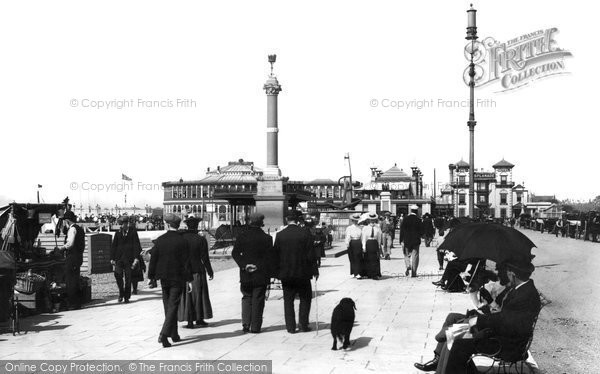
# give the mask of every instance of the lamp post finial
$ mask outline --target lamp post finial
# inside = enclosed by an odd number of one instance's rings
[[[274,54],[272,55],[268,55],[268,62],[270,63],[271,67],[271,76],[273,76],[273,66],[276,61],[276,55]]]

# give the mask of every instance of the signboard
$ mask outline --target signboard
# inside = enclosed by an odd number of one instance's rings
[[[39,213],[38,216],[38,220],[39,224],[43,224],[52,223],[52,218],[51,220],[52,214],[48,213]]]
[[[108,273],[112,272],[112,267],[110,263],[110,252],[112,240],[112,235],[100,233],[87,236],[87,244],[88,273],[95,274]]]

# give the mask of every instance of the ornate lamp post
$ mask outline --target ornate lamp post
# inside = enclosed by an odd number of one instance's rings
[[[474,202],[475,198],[474,185],[474,129],[476,125],[474,110],[474,99],[475,77],[475,65],[473,61],[475,50],[475,40],[477,39],[476,12],[471,3],[471,8],[467,11],[468,17],[468,23],[466,39],[471,41],[469,73],[470,101],[470,108],[468,124],[470,134],[469,161],[469,214],[472,218],[474,215]]]

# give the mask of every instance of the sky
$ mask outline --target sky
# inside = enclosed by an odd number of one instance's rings
[[[275,72],[283,89],[279,96],[279,167],[291,180],[336,179],[349,173],[343,154],[350,152],[354,180],[368,182],[372,165],[386,171],[395,164],[406,171],[415,164],[423,171],[425,183],[432,183],[435,169],[438,183],[448,182],[448,164],[469,158],[468,108],[464,105],[470,93],[462,78],[467,64],[464,53],[468,2],[447,1],[401,2],[306,1],[299,3],[279,1],[167,1],[126,1],[3,2],[0,8],[0,124],[2,131],[4,161],[0,178],[0,203],[35,201],[38,183],[44,202],[57,202],[68,196],[77,203],[106,206],[123,205],[127,192],[127,205],[162,205],[161,181],[203,178],[207,169],[241,158],[264,168],[266,161],[266,97],[262,87],[269,74],[268,54],[277,54]],[[573,55],[563,60],[565,73],[537,80],[519,89],[501,92],[499,83],[475,89],[476,100],[475,167],[487,169],[503,158],[514,164],[514,180],[538,195],[587,200],[599,195],[600,174],[594,171],[599,133],[596,122],[599,52],[593,26],[597,18],[586,3],[558,1],[476,2],[478,35],[504,42],[538,30],[556,27],[555,44]],[[122,173],[134,180],[123,192]],[[432,105],[416,107],[427,100]]]

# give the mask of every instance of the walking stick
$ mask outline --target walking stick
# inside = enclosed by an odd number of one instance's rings
[[[318,337],[318,328],[319,324],[318,319],[318,291],[317,282],[317,278],[315,278],[315,300],[316,324],[316,334]]]

